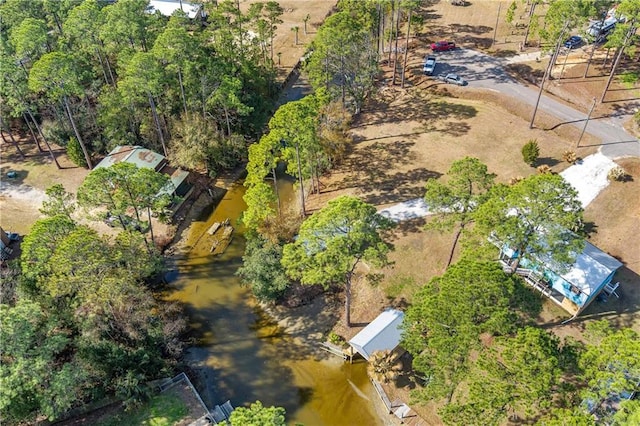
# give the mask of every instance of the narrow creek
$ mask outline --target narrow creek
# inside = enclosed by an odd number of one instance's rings
[[[237,226],[236,220],[246,206],[241,198],[245,188],[239,183],[231,187],[220,202],[208,210],[190,228],[186,244],[192,249],[175,254],[172,259],[168,299],[180,301],[186,306],[195,345],[187,350],[186,361],[201,376],[200,393],[210,408],[229,399],[235,407],[259,400],[266,406],[276,405],[286,408],[288,424],[302,423],[306,426],[337,425],[383,425],[373,405],[380,403],[366,375],[365,362],[351,364],[331,355],[320,359],[308,354],[292,343],[291,339],[258,307],[248,288],[241,286],[235,273],[241,264],[245,241],[242,228]],[[217,256],[210,255],[211,241],[207,231],[214,222],[221,222],[228,218],[235,227],[234,238],[224,254]],[[284,203],[291,203],[293,195],[291,184],[282,183],[279,190]]]

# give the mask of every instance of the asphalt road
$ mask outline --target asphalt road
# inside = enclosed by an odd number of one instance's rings
[[[438,59],[436,72],[432,78],[449,73],[456,73],[468,81],[470,87],[482,88],[496,91],[519,100],[520,102],[530,105],[532,114],[538,95],[539,89],[535,87],[528,87],[518,82],[507,74],[505,70],[506,59],[496,58],[476,51],[465,49],[457,49],[453,51],[435,53]],[[615,116],[605,117],[592,116],[587,126],[586,132],[602,140],[601,153],[612,159],[629,156],[640,157],[640,141],[635,137],[624,130],[623,123],[630,118],[631,113],[621,114]],[[548,113],[562,120],[562,124],[572,125],[582,130],[588,113],[579,111],[555,100],[543,93],[538,109]],[[636,102],[636,107],[640,107],[640,102]]]

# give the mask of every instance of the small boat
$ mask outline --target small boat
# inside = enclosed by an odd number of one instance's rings
[[[216,222],[209,228],[208,233],[210,235],[216,234],[214,233],[221,227],[221,223],[220,222]]]
[[[210,253],[213,253],[216,249],[218,246],[220,242],[218,239],[214,239],[210,250]]]

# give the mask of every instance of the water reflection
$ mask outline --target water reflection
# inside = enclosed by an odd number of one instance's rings
[[[337,358],[327,359],[314,359],[302,349],[257,307],[249,290],[241,285],[235,273],[240,265],[245,243],[241,228],[235,222],[246,206],[242,200],[244,188],[240,184],[230,189],[216,208],[191,227],[188,243],[194,245],[188,253],[174,255],[171,278],[169,299],[183,301],[189,314],[193,340],[197,344],[188,350],[186,357],[189,363],[202,373],[205,384],[200,389],[204,400],[210,407],[230,399],[235,406],[260,400],[266,405],[284,406],[290,423],[301,422],[308,426],[321,425],[376,425],[381,423],[372,411],[371,402],[375,396],[368,381],[364,363],[350,365]],[[206,232],[214,222],[221,222],[228,218],[235,227],[234,238],[224,254],[214,257],[210,252],[212,238]],[[291,186],[281,185],[280,195],[284,201],[292,199]]]

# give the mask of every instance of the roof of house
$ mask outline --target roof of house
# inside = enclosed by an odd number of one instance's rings
[[[167,165],[161,171],[166,174],[170,177],[170,183],[160,192],[166,193],[170,195],[179,188],[189,175],[189,172],[178,168],[173,168]]]
[[[164,16],[172,16],[173,13],[181,8],[190,19],[194,19],[198,14],[202,7],[200,4],[193,4],[186,1],[174,0],[149,0],[149,7],[148,9],[151,14],[157,11]]]
[[[120,162],[126,162],[134,164],[140,168],[150,168],[158,172],[168,175],[170,179],[170,183],[159,192],[166,193],[171,195],[189,176],[189,172],[169,165],[166,159],[163,155],[142,147],[125,145],[126,146],[118,146],[111,151],[95,168],[105,168],[110,167]]]
[[[355,348],[367,361],[373,352],[379,350],[393,350],[399,343],[401,339],[401,330],[400,328],[405,314],[401,311],[392,309],[388,309],[383,312],[349,341],[349,344]]]
[[[166,159],[163,155],[139,146],[123,145],[125,146],[118,146],[111,151],[95,168],[102,168],[110,167],[119,162],[127,162],[135,164],[138,168],[151,168],[157,171],[166,163]]]
[[[590,296],[598,293],[608,281],[609,276],[622,266],[621,262],[587,241],[585,241],[584,249],[576,258],[574,262],[566,272],[560,273],[553,272],[553,261],[542,255],[536,256],[537,260],[532,262],[532,259],[523,259],[521,265],[538,270],[537,265],[544,265],[544,274],[553,288],[581,308],[590,300]],[[502,249],[508,256],[513,256],[513,250],[503,245]],[[573,291],[572,286],[578,289],[579,293]],[[500,244],[495,240],[496,245]]]
[[[622,266],[621,262],[585,240],[585,246],[582,253],[576,259],[569,271],[560,275],[563,279],[579,288],[581,292],[589,296],[599,291],[608,276]]]

